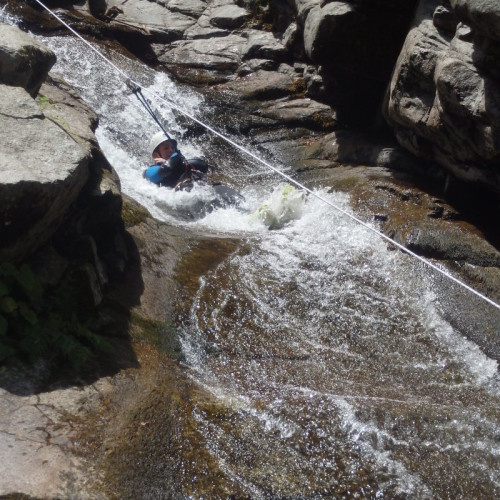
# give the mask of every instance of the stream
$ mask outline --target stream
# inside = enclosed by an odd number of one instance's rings
[[[281,179],[237,152],[218,154],[208,134],[186,140],[186,122],[161,101],[152,103],[187,157],[206,155],[219,166],[218,178],[234,186],[246,198],[241,207],[218,208],[199,217],[186,216],[195,204],[211,194],[199,187],[188,193],[159,188],[142,179],[142,170],[147,166],[149,137],[158,129],[118,75],[98,57],[72,38],[43,39],[59,57],[53,69],[76,88],[101,118],[97,136],[104,153],[120,176],[123,192],[140,202],[158,219],[220,237],[236,238],[242,243],[214,269],[200,277],[198,289],[182,318],[180,332],[186,367],[191,377],[230,410],[231,421],[215,420],[200,410],[196,415],[199,430],[220,470],[250,497],[309,498],[329,497],[390,498],[499,498],[500,494],[500,387],[497,363],[443,319],[435,276],[402,252],[389,251],[384,240],[312,197],[293,192],[293,197],[285,197]],[[196,116],[203,117],[207,107],[201,95],[138,63],[108,50],[107,55],[132,78]],[[348,195],[319,189],[319,195],[350,212]],[[284,216],[274,231],[259,214],[259,206]],[[244,136],[233,139],[244,145]],[[223,131],[222,123],[211,126]]]

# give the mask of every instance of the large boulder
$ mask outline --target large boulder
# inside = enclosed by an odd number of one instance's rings
[[[189,40],[184,40],[172,43],[166,51],[164,46],[157,47],[156,53],[160,62],[179,79],[193,83],[218,83],[230,80],[241,63],[243,51],[247,44],[245,37],[233,34],[227,36],[204,39],[203,36]]]
[[[459,24],[454,33],[446,32],[443,23],[436,22],[436,10],[442,7],[438,0],[422,0],[413,29],[409,33],[394,71],[384,111],[387,121],[393,128],[399,143],[417,156],[437,162],[459,179],[484,185],[496,192],[500,192],[500,172],[498,165],[500,158],[500,105],[498,58],[500,46],[494,41],[477,34],[467,25]]]
[[[218,86],[221,91],[228,91],[239,97],[239,99],[250,100],[266,100],[286,97],[293,94],[295,82],[299,79],[289,74],[285,73],[270,71],[258,70],[258,71],[240,79]]]
[[[346,2],[333,2],[325,5],[324,7],[316,6],[311,9],[306,18],[304,25],[304,45],[306,53],[311,60],[319,62],[336,50],[339,44],[345,42],[359,23],[355,14],[356,10],[354,6]]]
[[[274,120],[281,125],[292,127],[302,126],[314,129],[327,130],[332,129],[336,124],[336,118],[334,113],[330,107],[326,105],[312,100],[308,98],[293,99],[280,101],[271,101],[268,103],[263,103],[260,108],[256,113],[257,115]]]
[[[248,35],[248,43],[244,51],[243,58],[248,59],[256,58],[267,59],[278,61],[284,59],[285,53],[285,47],[277,38],[273,33],[257,30],[250,30],[244,34]]]
[[[23,88],[0,85],[0,154],[2,166],[0,170],[0,260],[21,260],[49,239],[67,213],[68,209],[78,196],[88,177],[89,151],[83,148],[57,123],[46,118],[36,101]]]
[[[0,81],[6,84],[25,88],[32,97],[36,95],[42,83],[53,65],[56,61],[56,56],[52,51],[16,27],[0,23]]]
[[[294,0],[294,2],[297,13],[298,18],[301,24],[304,23],[309,13],[312,9],[316,7],[320,7],[323,2],[320,0]]]
[[[188,67],[199,67],[216,70],[235,70],[240,63],[242,50],[247,45],[247,40],[241,36],[235,35],[228,35],[230,36],[216,38],[209,40],[200,39],[181,41],[172,44],[172,48],[159,57],[160,61],[168,65],[176,65]]]
[[[108,9],[115,8],[117,15],[113,17],[115,23],[125,23],[145,28],[155,41],[165,43],[182,38],[184,31],[193,25],[197,20],[184,13],[185,9],[179,9],[178,3],[174,3],[174,9],[170,10],[163,5],[162,2],[151,2],[147,0],[135,0],[124,2],[121,0],[107,0]],[[193,6],[195,12],[199,11],[200,5]]]

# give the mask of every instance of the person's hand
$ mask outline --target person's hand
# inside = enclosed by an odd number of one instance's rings
[[[154,157],[153,159],[155,163],[155,165],[161,165],[165,164],[167,160],[161,157]]]

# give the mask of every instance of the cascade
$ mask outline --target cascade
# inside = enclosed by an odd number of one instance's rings
[[[182,345],[191,376],[215,395],[229,410],[231,426],[200,412],[197,417],[211,454],[222,471],[240,485],[251,496],[331,496],[352,493],[361,496],[409,496],[417,498],[472,495],[479,489],[492,497],[500,495],[498,424],[500,413],[500,392],[497,362],[487,357],[443,319],[433,279],[405,254],[388,251],[383,240],[352,221],[326,210],[320,200],[310,197],[291,220],[271,232],[260,219],[249,216],[268,200],[276,181],[263,183],[245,174],[260,168],[235,156],[221,155],[219,166],[247,198],[243,210],[228,208],[216,210],[191,223],[178,216],[188,206],[206,194],[202,190],[179,194],[148,184],[141,176],[146,163],[148,138],[157,130],[125,86],[75,39],[52,38],[44,40],[59,56],[54,70],[75,86],[101,117],[97,135],[102,149],[120,176],[123,191],[148,208],[157,219],[203,229],[219,236],[235,235],[246,243],[203,277],[182,322]],[[203,113],[203,98],[188,89],[180,88],[165,76],[115,53],[113,61],[143,84],[171,97],[195,114]],[[172,111],[158,103],[159,111],[174,136],[185,133],[184,125]],[[185,156],[202,154],[206,145],[194,140],[180,143]],[[323,191],[322,196],[350,211],[347,195]]]

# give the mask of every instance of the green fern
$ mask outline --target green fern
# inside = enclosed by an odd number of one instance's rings
[[[0,268],[0,362],[14,356],[33,362],[43,356],[49,357],[68,364],[77,372],[95,356],[96,352],[110,350],[110,345],[106,340],[91,331],[78,317],[78,297],[74,284],[67,280],[57,289],[45,292],[32,270],[26,264],[18,268],[8,263],[1,263]]]

